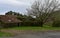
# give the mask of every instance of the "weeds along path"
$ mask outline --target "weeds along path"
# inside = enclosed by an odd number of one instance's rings
[[[12,37],[11,38],[60,38],[60,31],[59,30],[56,30],[54,31],[54,30],[50,30],[50,31],[23,31],[23,30],[1,30],[2,32],[8,32],[16,35]],[[10,38],[9,36],[8,38]],[[6,38],[7,38],[7,37]]]

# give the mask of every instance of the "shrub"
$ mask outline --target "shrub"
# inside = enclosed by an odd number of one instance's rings
[[[34,22],[30,21],[28,22],[23,22],[22,21],[21,26],[40,26],[40,22]]]
[[[52,26],[55,27],[60,27],[60,20],[56,20],[54,21]]]
[[[0,26],[3,28],[15,27],[18,27],[19,26],[18,23],[2,23]]]
[[[4,27],[3,25],[4,28],[13,27],[17,26],[17,24],[15,23],[5,23]]]

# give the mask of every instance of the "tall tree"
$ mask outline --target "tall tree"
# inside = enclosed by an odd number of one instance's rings
[[[54,11],[59,10],[60,5],[59,0],[39,0],[35,1],[32,5],[30,9],[27,9],[28,15],[32,15],[37,17],[36,18],[39,20],[36,20],[40,22],[40,26],[42,27],[44,23],[45,23],[48,18],[52,16],[53,13],[54,15]]]

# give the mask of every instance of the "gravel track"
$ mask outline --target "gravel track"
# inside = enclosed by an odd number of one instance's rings
[[[27,31],[29,32],[19,33],[18,35],[11,37],[0,37],[1,38],[60,38],[60,31],[47,31],[43,32],[45,31],[33,32],[31,32]]]

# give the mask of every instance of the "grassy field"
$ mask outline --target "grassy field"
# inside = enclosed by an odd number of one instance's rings
[[[60,27],[16,27],[12,28],[7,28],[11,30],[11,29],[16,30],[28,30],[39,31],[44,31],[48,30],[46,31],[51,30],[60,30]]]
[[[13,27],[15,28],[10,28],[0,29],[3,30],[8,30],[6,31],[11,30],[9,31],[13,30],[16,31],[14,30],[19,30],[30,31],[48,31],[53,30],[53,31],[57,30],[58,31],[59,30],[60,32],[60,27]],[[7,32],[0,32],[0,37],[3,36],[11,36],[13,35]]]
[[[13,35],[10,33],[4,32],[0,32],[0,37],[8,37]]]

